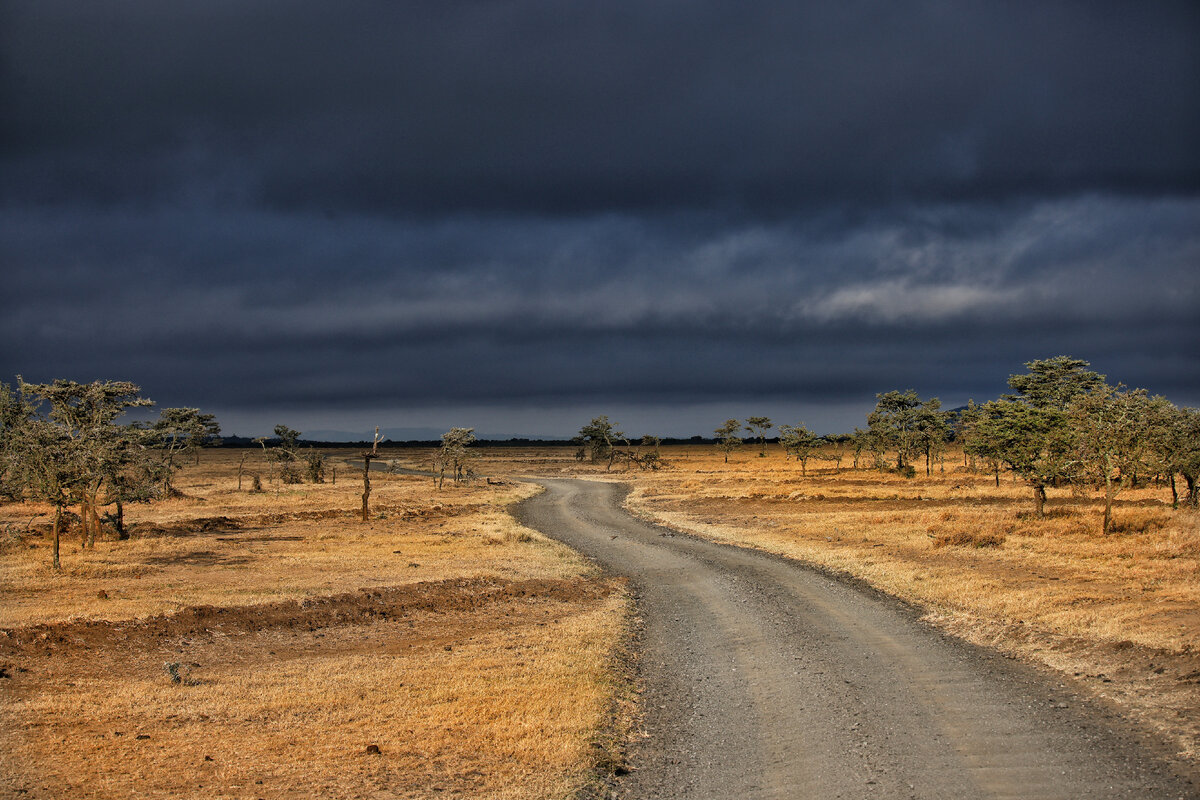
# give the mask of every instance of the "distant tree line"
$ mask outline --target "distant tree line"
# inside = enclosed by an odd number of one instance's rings
[[[1111,529],[1113,501],[1124,489],[1156,480],[1170,486],[1173,505],[1200,506],[1200,410],[1176,407],[1165,398],[1119,384],[1110,386],[1105,376],[1088,369],[1088,362],[1063,355],[1024,364],[1029,372],[1008,377],[1011,393],[979,405],[972,401],[964,409],[945,411],[938,398],[922,399],[915,390],[881,392],[863,427],[849,434],[819,437],[802,425],[779,425],[779,442],[788,458],[796,458],[803,476],[808,459],[819,448],[834,444],[838,466],[849,447],[856,470],[865,456],[874,467],[913,477],[920,462],[928,476],[936,463],[943,470],[948,442],[960,444],[971,468],[992,471],[998,484],[1001,471],[1008,471],[1031,486],[1035,513],[1043,517],[1047,487],[1065,486],[1103,490],[1105,503],[1103,531]],[[727,463],[731,453],[743,444],[743,430],[758,440],[760,457],[765,455],[765,434],[774,424],[767,417],[750,417],[744,423],[731,418],[713,432],[715,444]],[[1177,483],[1179,476],[1186,485],[1181,499]]]

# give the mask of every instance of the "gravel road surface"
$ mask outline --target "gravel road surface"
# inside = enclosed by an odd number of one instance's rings
[[[1192,769],[1098,703],[1083,698],[1051,675],[944,635],[920,621],[916,613],[890,598],[773,555],[707,542],[640,521],[620,508],[626,489],[601,482],[538,479],[548,490],[517,507],[520,521],[586,554],[608,571],[629,577],[642,625],[638,643],[645,737],[630,747],[630,773],[615,780],[612,796],[624,798],[971,798],[1200,798]]]

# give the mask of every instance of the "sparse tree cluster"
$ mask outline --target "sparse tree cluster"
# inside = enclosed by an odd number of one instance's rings
[[[616,429],[615,425],[610,421],[607,415],[602,415],[594,418],[587,424],[582,427],[575,439],[590,457],[591,463],[597,463],[602,460],[607,460],[607,468],[610,469],[616,457],[616,447],[617,443],[626,441],[624,433]]]
[[[1194,507],[1197,503],[1196,482],[1200,458],[1200,412],[1194,409],[1179,409],[1160,396],[1150,396],[1145,390],[1109,385],[1104,376],[1088,369],[1088,362],[1064,356],[1026,363],[1029,373],[1010,376],[1008,383],[1015,393],[979,406],[970,405],[962,418],[959,432],[965,451],[999,469],[1005,466],[1032,488],[1035,514],[1043,516],[1047,488],[1067,485],[1104,490],[1105,503],[1103,532],[1110,532],[1113,502],[1122,490],[1156,476],[1170,481],[1176,505],[1175,475],[1182,475],[1188,488],[1183,502]]]
[[[1170,486],[1173,505],[1200,506],[1200,410],[1176,407],[1162,397],[1106,382],[1105,376],[1088,369],[1088,362],[1066,356],[1027,362],[1028,373],[1009,376],[1012,393],[980,405],[971,400],[965,408],[945,412],[938,398],[922,399],[915,390],[881,392],[864,428],[847,435],[819,437],[803,425],[778,425],[779,441],[787,460],[795,459],[805,477],[809,458],[827,445],[835,444],[837,466],[848,452],[855,470],[864,464],[914,477],[921,461],[928,476],[935,467],[945,471],[944,456],[950,441],[961,444],[967,468],[988,470],[999,484],[1001,472],[1007,470],[1031,487],[1035,514],[1044,516],[1048,486],[1104,491],[1103,531],[1111,531],[1113,502],[1124,489],[1153,481]],[[744,423],[732,417],[714,431],[715,443],[727,463],[747,432],[760,444],[759,456],[765,455],[766,433],[775,426],[768,417],[749,417]]]
[[[795,426],[785,425],[780,425],[780,443],[785,452],[785,459],[794,457],[801,466],[801,475],[806,476],[807,463],[815,451],[823,444],[824,440],[805,427],[803,423]]]
[[[717,447],[723,454],[725,463],[728,463],[730,454],[742,445],[742,440],[739,434],[742,427],[739,420],[730,418],[714,431]]]
[[[109,518],[118,538],[127,538],[123,515],[125,503],[151,501],[171,493],[170,477],[180,466],[176,458],[213,442],[220,430],[212,416],[193,409],[164,408],[155,422],[118,423],[127,410],[152,406],[153,402],[141,396],[139,386],[125,381],[97,381],[85,384],[62,379],[33,385],[18,377],[16,388],[0,383],[0,490],[5,498],[45,501],[54,508],[52,561],[55,568],[60,568],[60,541],[68,508],[77,508],[83,547],[93,547],[102,525],[101,511],[114,508]]]
[[[911,389],[904,392],[892,391],[877,395],[877,405],[867,419],[869,434],[865,442],[877,456],[877,462],[882,460],[882,454],[886,449],[896,453],[896,471],[910,476],[916,473],[911,461],[922,454],[925,458],[926,474],[930,473],[932,459],[944,452],[949,430],[939,399],[921,400],[916,391]]]
[[[474,456],[467,448],[477,440],[473,428],[455,427],[441,436],[442,444],[435,457],[435,470],[438,475],[438,487],[443,487],[447,471],[449,471],[455,485],[470,480],[474,473],[470,465]]]
[[[637,445],[632,444],[626,435],[604,414],[594,418],[580,430],[574,441],[580,445],[576,459],[590,458],[591,463],[606,462],[606,470],[610,470],[617,461],[645,470],[658,470],[666,464],[661,457],[661,438],[649,434],[642,436]]]

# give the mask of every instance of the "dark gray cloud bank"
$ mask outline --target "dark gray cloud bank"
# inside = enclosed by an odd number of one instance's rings
[[[879,391],[912,386],[951,405],[997,395],[1024,360],[1069,352],[1112,377],[1196,406],[1200,401],[1200,15],[1194,2],[606,2],[42,2],[0,2],[0,258],[3,264],[0,376],[135,379],[160,403],[199,405],[220,415],[229,431],[258,434],[280,420],[305,430],[465,424],[496,432],[565,434],[595,413],[610,413],[634,432],[705,433],[726,417],[762,413],[832,431],[857,425]]]

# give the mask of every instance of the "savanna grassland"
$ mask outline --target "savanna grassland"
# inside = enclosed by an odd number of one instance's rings
[[[1102,535],[1102,494],[1050,488],[1045,518],[1036,517],[1030,487],[1003,473],[998,486],[993,475],[967,470],[961,453],[950,451],[943,465],[911,478],[875,469],[852,469],[848,453],[839,464],[832,447],[816,454],[804,470],[774,445],[760,458],[758,445],[745,444],[728,461],[710,445],[663,447],[667,468],[652,472],[575,463],[568,450],[556,460],[549,451],[497,453],[501,458],[484,468],[497,472],[587,473],[633,485],[626,506],[647,519],[706,538],[771,551],[859,580],[921,608],[927,620],[953,634],[1051,668],[1115,703],[1129,716],[1171,738],[1192,759],[1200,753],[1200,516],[1195,510],[1172,509],[1170,489],[1153,485],[1125,490],[1117,500],[1111,533]]]
[[[178,497],[126,509],[130,540],[100,536],[93,549],[82,548],[77,527],[64,536],[61,573],[50,568],[49,507],[23,502],[0,507],[4,538],[0,566],[0,741],[0,793],[23,797],[402,797],[459,796],[511,798],[562,797],[590,779],[598,762],[611,757],[609,721],[621,690],[611,673],[629,609],[622,585],[599,575],[568,549],[516,524],[504,509],[537,489],[507,480],[436,489],[426,476],[373,473],[370,521],[360,521],[361,474],[343,461],[350,452],[331,454],[326,483],[290,485],[267,481],[261,494],[237,489],[240,452],[217,449],[175,476]]]
[[[1046,667],[1112,703],[1195,759],[1200,745],[1200,522],[1196,511],[1172,509],[1165,487],[1129,488],[1118,497],[1112,531],[1102,535],[1100,495],[1051,488],[1044,518],[1037,518],[1026,484],[968,470],[954,451],[926,477],[853,467],[826,449],[801,468],[776,446],[740,448],[727,463],[711,445],[663,447],[663,470],[577,462],[574,447],[478,449],[474,485],[437,488],[430,476],[373,472],[370,521],[358,520],[362,477],[345,460],[352,452],[330,453],[326,484],[266,484],[262,494],[237,489],[238,450],[209,450],[175,477],[179,496],[126,510],[132,538],[83,549],[75,529],[65,535],[61,573],[49,568],[49,508],[22,502],[0,508],[5,534],[0,570],[2,791],[19,797],[279,797],[465,796],[519,798],[568,796],[618,755],[614,712],[629,720],[629,684],[618,672],[631,606],[626,590],[565,548],[514,522],[505,509],[538,489],[521,476],[576,476],[630,483],[627,505],[635,514],[698,536],[768,550],[869,584],[920,608],[931,625]],[[379,460],[418,471],[433,466],[434,451],[396,449]]]

